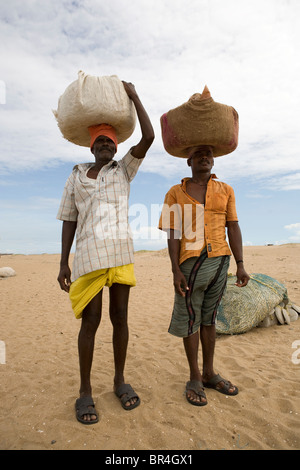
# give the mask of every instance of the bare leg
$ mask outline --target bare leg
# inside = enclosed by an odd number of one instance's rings
[[[200,336],[202,345],[203,365],[203,379],[204,383],[208,381],[217,374],[214,371],[213,364],[215,345],[216,332],[215,325],[206,326],[202,325],[200,331]],[[233,393],[236,387],[232,383],[229,389],[229,393]],[[218,390],[224,387],[224,382],[221,381],[217,386]]]
[[[198,363],[199,341],[199,332],[184,338],[183,341],[187,358],[189,364],[190,372],[190,380],[202,381],[202,376],[199,369]],[[187,395],[191,400],[196,401],[206,402],[205,397],[199,397],[195,392],[191,390],[187,390]]]
[[[124,383],[124,372],[127,350],[129,335],[128,324],[127,320],[128,314],[128,306],[130,286],[116,283],[110,287],[110,317],[113,327],[113,342],[114,358],[115,368],[114,387],[115,391],[120,385]],[[134,398],[125,404],[129,406],[138,400]]]
[[[92,390],[90,378],[93,358],[95,335],[101,320],[102,300],[102,291],[95,296],[83,311],[81,327],[78,338],[78,349],[79,353],[80,375],[81,381],[80,388],[80,397],[88,396],[92,396]],[[83,419],[92,421],[96,419],[96,415],[84,415]]]
[[[215,375],[213,368],[214,353],[215,347],[215,340],[216,334],[215,325],[206,326],[201,324],[200,332],[200,336],[202,348],[203,366],[203,375],[204,381],[210,378]]]

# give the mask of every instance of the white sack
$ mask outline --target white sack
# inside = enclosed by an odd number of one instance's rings
[[[88,75],[82,71],[78,71],[78,79],[69,85],[58,101],[58,109],[53,111],[60,129],[65,139],[77,145],[90,147],[90,135],[88,129],[89,126],[101,124],[108,124],[114,127],[117,135],[118,143],[123,142],[129,138],[135,129],[136,119],[136,113],[134,105],[132,101],[128,96],[125,90],[122,82],[116,75],[99,77]]]
[[[3,277],[3,278],[16,276],[16,273],[13,269],[9,267],[1,267],[0,270],[0,278]]]

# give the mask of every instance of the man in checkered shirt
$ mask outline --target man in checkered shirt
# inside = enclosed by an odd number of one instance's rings
[[[75,406],[77,420],[84,424],[95,424],[99,420],[92,397],[92,390],[90,376],[93,357],[95,335],[101,320],[103,287],[108,285],[110,294],[110,317],[113,327],[113,343],[115,364],[114,391],[119,398],[124,409],[131,410],[140,404],[140,399],[129,384],[124,383],[124,370],[128,340],[128,331],[127,314],[130,287],[136,284],[133,267],[133,243],[128,222],[128,201],[131,182],[154,139],[154,132],[149,118],[132,83],[123,82],[125,90],[135,106],[142,133],[141,140],[119,161],[113,160],[118,144],[115,131],[111,126],[104,124],[90,127],[91,149],[96,162],[76,165],[66,183],[57,217],[63,221],[62,234],[62,248],[60,268],[58,279],[61,289],[69,293],[75,316],[82,319],[78,340],[80,371],[80,395]],[[72,272],[69,267],[69,255],[76,232],[76,248]]]

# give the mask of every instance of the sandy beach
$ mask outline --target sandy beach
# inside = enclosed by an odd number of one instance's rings
[[[242,335],[218,336],[216,344],[215,370],[238,386],[240,393],[232,398],[212,390],[206,390],[208,406],[195,408],[187,402],[184,392],[189,373],[181,340],[167,333],[173,302],[173,289],[170,263],[166,250],[155,252],[138,252],[135,256],[135,271],[138,285],[131,290],[129,312],[130,335],[125,378],[135,389],[141,398],[141,406],[131,411],[124,411],[113,391],[113,372],[112,329],[108,316],[108,289],[105,290],[102,321],[97,334],[92,375],[93,395],[100,418],[99,423],[92,426],[85,426],[76,421],[74,409],[79,387],[77,338],[80,322],[74,318],[67,293],[61,291],[57,282],[60,255],[8,255],[0,257],[0,267],[8,266],[16,270],[16,276],[0,280],[0,339],[6,346],[6,362],[0,365],[0,450],[7,450],[223,450],[300,450],[300,364],[292,360],[296,340],[300,350],[300,319],[288,325],[276,325],[269,328],[255,328]],[[264,273],[285,284],[290,299],[300,306],[300,244],[275,246],[244,247],[245,266],[248,273]],[[232,261],[230,272],[236,272]]]

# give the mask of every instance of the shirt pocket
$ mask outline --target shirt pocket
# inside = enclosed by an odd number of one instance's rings
[[[215,193],[212,198],[212,207],[214,211],[225,213],[227,208],[227,195],[225,194],[219,193]]]
[[[100,201],[109,203],[116,204],[120,203],[123,199],[128,197],[128,187],[129,185],[124,176],[117,173],[112,174],[114,175],[107,175],[100,178],[99,185],[98,198],[99,196]]]

